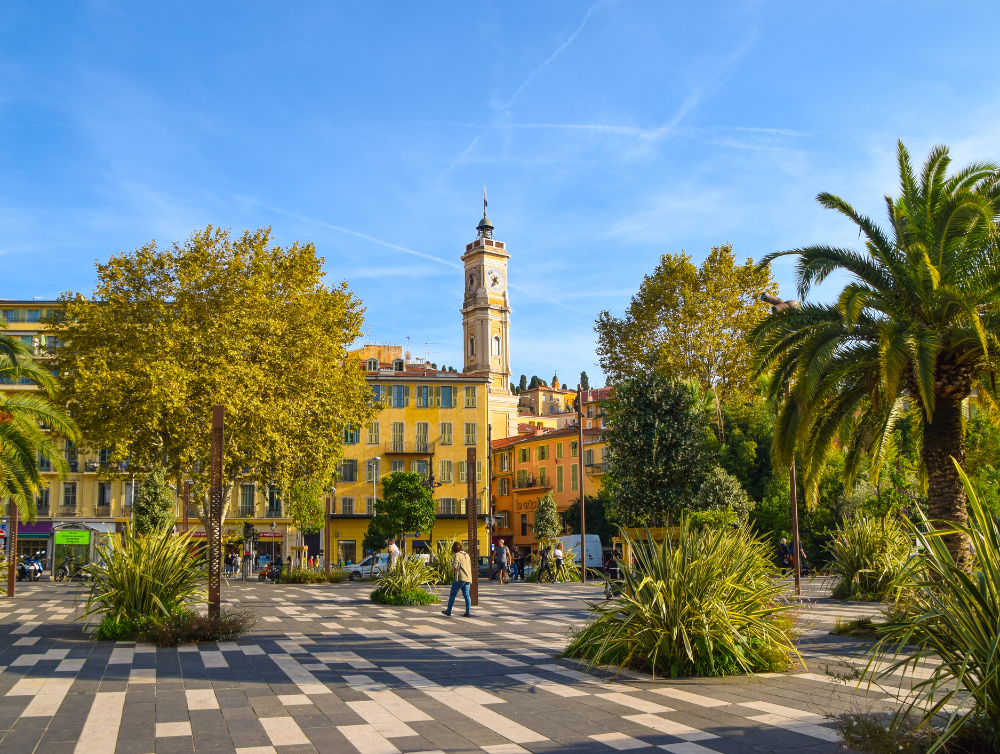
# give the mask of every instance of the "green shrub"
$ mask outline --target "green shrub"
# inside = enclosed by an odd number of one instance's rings
[[[281,575],[276,579],[276,583],[289,584],[313,584],[326,582],[325,570],[312,568],[298,568],[294,569],[283,569]]]
[[[136,636],[146,630],[151,622],[151,618],[143,617],[136,619],[123,616],[116,617],[108,615],[99,624],[94,634],[93,639],[104,641],[134,641]]]
[[[784,612],[792,607],[783,603],[783,588],[774,578],[771,545],[753,534],[747,523],[735,528],[693,528],[686,516],[682,518],[675,543],[668,536],[658,545],[647,532],[646,541],[633,543],[636,571],[623,570],[619,597],[591,606],[591,621],[573,637],[564,655],[582,658],[592,664],[610,665],[676,676],[769,672],[787,669],[797,654],[791,640],[791,617]]]
[[[165,647],[171,647],[181,643],[194,642],[231,640],[243,635],[252,629],[257,621],[255,614],[247,608],[233,608],[229,606],[223,606],[218,616],[213,617],[191,610],[180,610],[175,613],[149,622],[144,629],[138,631],[134,637],[141,641],[149,641]]]
[[[1000,735],[996,721],[1000,720],[1000,654],[997,650],[1000,596],[1000,528],[977,494],[966,473],[958,466],[968,497],[969,522],[965,525],[947,522],[908,526],[923,553],[908,562],[899,581],[908,598],[881,628],[883,637],[868,650],[870,657],[866,671],[874,678],[902,674],[904,680],[923,660],[931,660],[929,677],[913,673],[914,684],[907,703],[894,718],[893,725],[899,727],[916,712],[923,723],[933,726],[938,737],[931,750],[953,744],[950,739],[971,736],[987,742],[978,749],[1000,748]],[[949,535],[968,536],[975,556],[968,574],[955,563],[942,538]],[[944,705],[960,705],[960,709],[945,718]],[[916,645],[917,651],[905,651],[907,643]]]
[[[150,619],[169,615],[205,599],[207,582],[206,563],[200,550],[189,533],[174,534],[169,528],[146,535],[137,535],[127,526],[120,536],[109,537],[99,545],[96,562],[83,569],[90,575],[88,600],[82,617],[103,613],[105,622],[109,617],[113,621]]]
[[[423,592],[422,587],[426,585],[432,586],[438,583],[438,572],[418,556],[412,555],[405,558],[400,558],[392,568],[386,570],[377,580],[377,587],[372,593],[372,600],[381,601],[387,604],[411,604],[396,602],[392,600],[411,598],[414,592]],[[414,604],[427,604],[420,602]],[[379,595],[378,599],[374,596]]]
[[[839,578],[832,595],[839,599],[885,600],[894,589],[912,552],[912,540],[903,525],[896,519],[887,515],[880,518],[855,515],[848,518],[838,527],[829,549],[832,555],[831,572]]]
[[[329,580],[330,583],[338,584],[348,580],[350,574],[346,569],[338,568],[331,568]]]
[[[384,592],[380,586],[371,593],[370,598],[373,602],[390,605],[415,605],[438,604],[440,601],[439,597],[420,588],[412,589],[401,593],[395,592]]]

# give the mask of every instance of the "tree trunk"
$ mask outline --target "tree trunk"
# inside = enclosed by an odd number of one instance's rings
[[[923,459],[928,477],[928,495],[929,517],[932,521],[938,519],[960,524],[967,524],[966,491],[952,459],[964,464],[965,454],[964,429],[962,425],[961,400],[938,397],[936,401],[933,422],[925,422],[923,438]],[[955,534],[942,538],[956,563],[964,570],[968,570],[971,562],[971,553],[967,537]]]

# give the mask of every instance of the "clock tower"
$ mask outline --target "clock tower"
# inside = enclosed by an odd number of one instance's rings
[[[489,395],[489,416],[493,439],[499,439],[517,434],[517,397],[510,393],[511,376],[509,342],[510,314],[507,285],[507,261],[509,257],[504,243],[493,239],[493,227],[486,215],[484,200],[484,214],[477,226],[477,239],[466,245],[464,254],[461,258],[464,263],[463,331],[464,371],[490,377]]]

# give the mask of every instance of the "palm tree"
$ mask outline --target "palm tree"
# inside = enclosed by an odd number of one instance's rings
[[[776,461],[789,464],[798,450],[804,462],[807,497],[814,497],[825,458],[837,440],[846,452],[844,483],[849,489],[866,457],[875,479],[892,444],[897,421],[909,414],[917,431],[931,518],[966,522],[965,489],[951,459],[964,460],[963,402],[977,387],[980,404],[996,409],[995,370],[1000,324],[1000,267],[995,221],[1000,203],[1000,177],[993,163],[974,163],[949,176],[950,158],[946,146],[934,147],[917,179],[906,148],[899,142],[897,159],[902,194],[896,199],[885,197],[891,229],[887,233],[836,195],[821,193],[819,203],[848,217],[865,237],[865,252],[820,245],[767,255],[762,265],[784,255],[797,256],[796,279],[800,297],[834,273],[846,273],[850,279],[835,304],[805,304],[783,308],[763,321],[752,334],[758,373],[772,372],[771,397],[779,406],[773,449]],[[955,537],[947,545],[958,563],[968,564],[968,543]]]
[[[78,437],[76,426],[66,414],[49,401],[57,387],[54,376],[34,360],[31,350],[19,340],[0,331],[0,379],[6,384],[22,384],[38,386],[42,391],[0,391],[0,500],[14,500],[20,515],[26,521],[34,520],[35,513],[34,497],[44,485],[39,460],[46,457],[54,469],[61,474],[65,473],[67,465],[56,444],[54,434],[75,441]]]

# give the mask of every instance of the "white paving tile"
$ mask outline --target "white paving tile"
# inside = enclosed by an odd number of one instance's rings
[[[293,718],[289,717],[265,718],[259,718],[259,721],[274,746],[310,744],[309,740]]]
[[[79,739],[75,746],[74,754],[115,754],[118,735],[122,717],[126,692],[97,692]]]
[[[651,747],[653,745],[621,733],[594,734],[588,737],[592,739],[605,744],[617,750],[628,750]]]
[[[439,685],[422,676],[403,667],[385,667],[386,671],[463,715],[514,743],[528,743],[550,740],[544,736],[514,721],[499,714],[470,698],[462,691],[471,687],[450,689]]]

